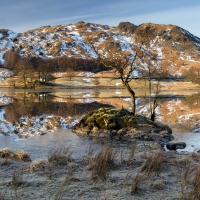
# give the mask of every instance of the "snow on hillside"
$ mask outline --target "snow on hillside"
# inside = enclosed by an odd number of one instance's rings
[[[19,34],[9,30],[0,31],[0,64],[4,64],[4,55],[7,50],[12,48],[18,51],[21,56],[33,56],[40,57],[45,59],[57,57],[65,55],[69,57],[77,57],[85,59],[90,58],[97,58],[97,55],[93,48],[94,47],[105,57],[107,57],[109,52],[113,45],[117,45],[118,51],[129,52],[132,54],[132,58],[134,58],[135,52],[132,47],[139,48],[141,43],[137,38],[142,37],[142,30],[149,26],[152,34],[148,39],[149,47],[144,45],[142,49],[146,54],[150,54],[150,51],[157,55],[157,61],[167,60],[170,62],[168,66],[172,69],[172,74],[181,75],[184,70],[185,60],[187,63],[187,69],[193,65],[191,64],[200,62],[198,55],[198,49],[200,46],[200,39],[182,28],[171,25],[161,25],[148,23],[137,26],[132,25],[129,22],[129,26],[134,26],[134,30],[129,35],[129,29],[120,30],[120,27],[113,27],[105,25],[91,23],[79,22],[77,24],[72,24],[53,26],[45,26]],[[147,69],[147,64],[142,59],[138,58],[138,63],[142,67]]]

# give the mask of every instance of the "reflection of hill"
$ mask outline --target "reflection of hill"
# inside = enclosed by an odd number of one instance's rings
[[[54,102],[49,100],[36,102],[26,100],[26,101],[20,99],[16,99],[14,102],[5,108],[6,112],[6,120],[10,122],[13,122],[19,119],[20,116],[38,116],[44,114],[56,115],[64,117],[72,116],[80,116],[89,111],[100,108],[101,107],[111,107],[111,105],[98,103],[99,102],[83,103],[78,103],[72,99],[68,99],[67,102]]]

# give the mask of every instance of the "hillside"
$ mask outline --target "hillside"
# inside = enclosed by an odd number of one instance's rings
[[[108,58],[113,49],[117,49],[118,52],[123,51],[129,52],[134,55],[133,47],[138,49],[141,45],[142,41],[146,41],[143,46],[143,51],[147,53],[152,52],[157,55],[157,60],[162,63],[162,65],[169,69],[171,74],[176,76],[180,76],[187,70],[192,67],[195,69],[200,69],[200,38],[196,37],[186,30],[177,26],[171,25],[162,25],[149,23],[145,23],[137,26],[128,22],[122,22],[116,27],[91,23],[80,22],[73,24],[50,26],[45,26],[19,34],[10,30],[0,29],[0,64],[4,65],[4,55],[7,50],[12,49],[18,52],[21,57],[40,57],[44,59],[53,58],[63,56],[73,57],[86,59],[89,58],[97,58],[97,55],[94,50],[93,47],[106,57]],[[142,68],[145,67],[147,63],[142,58],[138,58]],[[144,33],[148,29],[149,33],[147,38]]]

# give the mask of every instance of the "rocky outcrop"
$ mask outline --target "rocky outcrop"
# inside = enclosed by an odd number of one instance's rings
[[[166,143],[174,139],[172,135],[172,130],[166,125],[160,123],[154,122],[147,118],[143,116],[138,115],[134,116],[128,111],[124,109],[102,108],[90,112],[81,119],[79,123],[78,123],[73,127],[73,131],[78,134],[81,135],[97,137],[107,137],[113,139],[113,138],[120,139],[124,138],[131,139],[138,139],[143,140],[156,141],[160,143]]]

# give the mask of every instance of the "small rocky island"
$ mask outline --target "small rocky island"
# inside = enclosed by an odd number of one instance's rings
[[[87,114],[73,127],[73,131],[79,135],[91,136],[96,137],[107,137],[112,139],[116,138],[117,139],[137,139],[144,140],[155,141],[159,143],[167,143],[174,139],[171,128],[169,126],[162,124],[158,122],[154,122],[147,118],[143,116],[139,115],[133,115],[132,113],[125,109],[104,108],[100,108],[100,109],[92,111]]]

